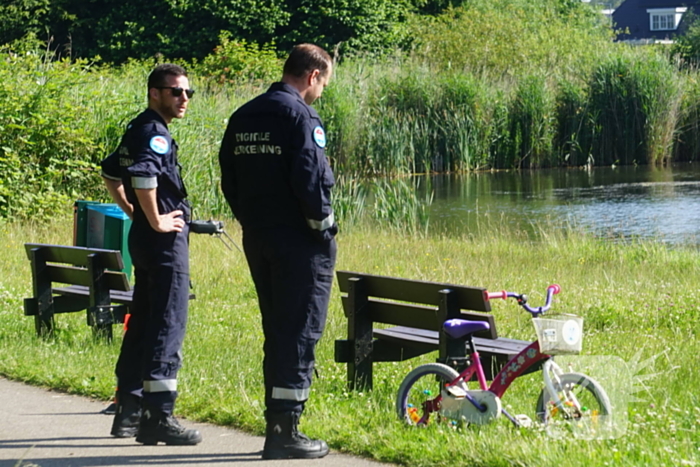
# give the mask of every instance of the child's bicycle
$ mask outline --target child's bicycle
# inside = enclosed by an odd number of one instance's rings
[[[550,308],[553,295],[560,292],[558,284],[547,287],[546,302],[543,307],[529,307],[526,296],[506,291],[485,294],[488,299],[500,299],[515,298],[520,306],[532,315],[539,337],[508,362],[488,387],[477,350],[474,345],[472,335],[476,332],[489,329],[489,323],[451,318],[444,323],[444,330],[450,338],[464,340],[470,354],[467,368],[459,373],[451,367],[440,363],[424,364],[411,371],[404,379],[397,394],[396,407],[399,417],[410,425],[426,425],[432,420],[462,421],[475,424],[486,424],[503,414],[517,427],[531,425],[530,419],[524,415],[512,416],[501,406],[501,398],[514,380],[534,365],[542,365],[544,385],[536,404],[536,412],[540,421],[546,424],[560,420],[574,423],[590,432],[598,429],[608,422],[611,411],[610,401],[604,390],[595,380],[581,373],[566,373],[554,362],[552,354],[580,353],[582,338],[582,319],[571,315],[559,315],[551,319],[539,318]],[[480,389],[469,389],[466,383],[476,376]]]

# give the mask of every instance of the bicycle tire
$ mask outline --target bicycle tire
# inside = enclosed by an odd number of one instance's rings
[[[396,403],[396,407],[398,418],[410,425],[426,424],[429,419],[430,413],[425,418],[425,422],[421,423],[411,417],[409,409],[414,408],[419,412],[421,419],[425,416],[423,412],[423,402],[436,398],[440,394],[438,382],[432,377],[430,381],[423,379],[427,376],[437,377],[441,385],[447,384],[457,378],[459,374],[456,370],[446,365],[438,363],[429,363],[417,367],[410,372],[403,380],[397,393]],[[430,386],[436,390],[435,395],[429,390]],[[430,392],[425,393],[426,390]]]
[[[542,390],[537,401],[536,410],[538,419],[546,425],[556,420],[574,420],[579,421],[590,418],[594,423],[599,417],[606,424],[612,413],[612,407],[605,391],[597,381],[582,373],[567,373],[560,376],[561,383],[558,392],[565,408],[565,413],[552,401],[549,392],[546,388]],[[580,409],[573,402],[574,396],[579,403]]]

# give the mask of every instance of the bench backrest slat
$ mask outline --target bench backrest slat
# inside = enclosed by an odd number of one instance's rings
[[[365,285],[368,296],[438,306],[440,305],[440,290],[449,289],[454,293],[460,309],[485,312],[491,312],[490,304],[484,295],[487,289],[446,284],[410,280],[365,274],[361,274],[345,271],[337,271],[338,282],[341,292],[347,293],[349,289],[348,280],[352,277],[362,277],[368,279]]]
[[[31,251],[34,249],[41,249],[43,259],[48,262],[57,263],[64,263],[83,267],[87,267],[89,254],[99,254],[100,264],[109,269],[120,270],[124,269],[124,265],[121,254],[118,250],[111,250],[71,246],[36,244],[27,243],[25,246],[27,256],[31,261]]]
[[[399,303],[387,302],[373,299],[369,299],[365,306],[368,319],[374,322],[427,330],[430,331],[441,331],[441,323],[439,319],[439,312],[437,308]],[[495,333],[495,323],[493,315],[481,313],[471,313],[462,311],[460,318],[475,321],[484,321],[490,324],[490,330],[476,334],[476,335],[494,339],[497,337]],[[349,309],[349,297],[341,297],[345,311]]]
[[[86,286],[89,287],[92,285],[92,279],[87,269],[69,266],[59,265],[47,265],[45,272],[48,278],[53,282]],[[115,271],[104,271],[102,278],[108,288],[112,290],[127,291],[131,289],[124,273]]]

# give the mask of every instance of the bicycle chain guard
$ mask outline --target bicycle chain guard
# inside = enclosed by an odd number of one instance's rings
[[[500,398],[490,391],[478,390],[465,390],[459,387],[453,386],[442,391],[442,397],[440,413],[445,417],[456,420],[462,420],[468,423],[479,425],[485,425],[501,415],[502,407]],[[480,411],[467,397],[467,394],[483,407],[485,407],[485,412]]]

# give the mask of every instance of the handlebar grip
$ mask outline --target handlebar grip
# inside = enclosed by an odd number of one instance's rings
[[[190,222],[190,232],[197,234],[217,234],[222,232],[223,228],[223,222],[214,220],[210,220],[206,221],[202,220],[194,220]]]
[[[548,290],[551,289],[553,294],[557,294],[561,292],[561,287],[557,284],[553,284],[548,287]]]
[[[503,290],[499,292],[491,292],[485,291],[484,295],[486,300],[497,299],[501,299],[505,300],[508,298],[507,293],[505,290]]]

